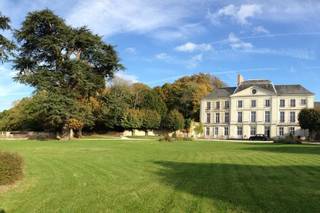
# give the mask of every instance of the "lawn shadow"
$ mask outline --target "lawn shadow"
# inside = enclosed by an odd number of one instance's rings
[[[4,209],[0,209],[0,213],[6,213]]]
[[[316,212],[320,212],[320,202],[318,202],[320,198],[320,167],[310,166],[263,166],[235,164],[195,163],[191,163],[164,161],[153,162],[162,167],[157,174],[164,183],[172,187],[177,191],[186,192],[201,198],[209,198],[217,209],[222,212]]]
[[[246,148],[245,147],[246,150],[255,151],[271,152],[276,153],[281,153],[300,154],[307,154],[320,155],[320,146],[316,145],[295,145],[295,146],[279,144],[279,145],[272,144],[272,145],[257,146]]]

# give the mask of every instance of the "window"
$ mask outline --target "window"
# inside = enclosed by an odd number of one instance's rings
[[[290,102],[290,106],[292,107],[296,107],[296,100],[295,99],[291,99]]]
[[[242,120],[242,112],[238,112],[238,122],[240,122],[241,124]]]
[[[209,113],[207,113],[207,118],[206,119],[207,123],[210,123],[211,121],[211,114]]]
[[[256,100],[252,100],[251,103],[251,107],[256,107]]]
[[[265,126],[264,129],[264,135],[268,137],[269,138],[270,137],[270,133],[271,129],[270,126]]]
[[[296,119],[295,112],[290,112],[290,121],[291,123],[295,123],[296,121]]]
[[[237,134],[238,136],[242,136],[243,134],[243,128],[241,127],[237,127]]]
[[[225,109],[229,109],[230,107],[230,102],[229,101],[225,101]]]
[[[285,122],[285,112],[280,112],[280,122],[283,123]]]
[[[280,101],[280,107],[285,107],[285,101],[286,100],[282,99]]]
[[[294,136],[295,134],[295,127],[290,127],[289,130],[290,135]]]
[[[228,127],[224,127],[224,135],[227,136],[229,135],[229,128]]]
[[[240,100],[238,102],[238,108],[242,108],[243,106],[243,102],[244,101]]]
[[[209,136],[210,134],[210,128],[208,127],[206,127],[206,135]]]
[[[251,113],[251,122],[256,122],[256,112],[254,111],[252,112]]]
[[[284,127],[279,127],[279,134],[280,136],[284,136]]]
[[[301,105],[303,106],[307,105],[307,100],[305,99],[301,99]]]
[[[256,135],[256,127],[251,127],[250,130],[250,135],[252,136]]]
[[[270,107],[270,100],[268,99],[266,100],[265,101],[265,107]]]
[[[230,115],[227,111],[225,114],[225,123],[229,123],[230,121]]]
[[[207,106],[206,109],[209,110],[211,109],[211,102],[207,102]]]
[[[219,134],[219,130],[218,127],[215,127],[215,135],[217,136]]]
[[[220,113],[216,113],[216,123],[220,123]]]
[[[265,122],[268,122],[269,123],[271,119],[271,116],[270,111],[266,111],[265,114]]]
[[[216,103],[216,109],[220,109],[220,102],[218,100]]]

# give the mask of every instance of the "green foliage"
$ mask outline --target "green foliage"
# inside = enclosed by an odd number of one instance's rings
[[[173,110],[169,112],[163,124],[164,128],[170,131],[175,131],[180,130],[184,128],[185,121],[183,116],[180,112],[176,110]]]
[[[304,109],[300,111],[298,118],[300,125],[302,129],[307,129],[311,131],[312,132],[320,129],[320,111],[313,109]]]
[[[0,61],[3,62],[7,61],[9,58],[9,57],[13,55],[13,51],[15,48],[15,46],[13,42],[8,40],[7,38],[0,34]],[[0,15],[0,30],[10,30],[11,28],[9,24],[10,23],[10,19],[8,17],[4,16],[1,15],[1,12]]]
[[[145,109],[146,110],[141,110],[142,116],[142,122],[141,129],[146,130],[153,129],[151,130],[158,129],[160,126],[161,121],[161,117],[160,115],[157,111],[153,110]]]
[[[121,123],[123,128],[128,130],[139,129],[142,127],[143,121],[143,115],[141,111],[136,109],[128,109],[124,114],[121,120]]]
[[[204,132],[204,127],[202,123],[199,123],[199,124],[195,126],[194,130],[197,135],[202,135]]]
[[[29,13],[22,25],[21,29],[16,31],[15,36],[20,45],[19,53],[14,62],[16,71],[18,69],[18,75],[14,78],[22,83],[30,85],[34,87],[39,91],[43,90],[62,93],[62,92],[69,93],[81,98],[85,97],[94,96],[99,89],[105,88],[105,79],[113,76],[114,72],[122,68],[116,53],[112,46],[104,43],[100,37],[91,33],[88,29],[84,27],[75,29],[65,24],[64,20],[57,16],[51,10],[43,10]]]
[[[18,180],[22,178],[23,174],[23,161],[21,157],[17,154],[4,152],[0,152],[0,185],[4,185],[11,184]]]

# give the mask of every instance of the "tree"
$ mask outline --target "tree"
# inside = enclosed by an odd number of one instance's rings
[[[16,48],[15,47],[14,43],[10,41],[4,36],[0,34],[0,60],[2,63],[8,60],[10,55],[12,55],[12,51]],[[4,31],[5,30],[11,30],[11,28],[9,24],[10,23],[10,19],[7,17],[0,14],[0,30]]]
[[[178,111],[177,110],[173,110],[169,112],[165,120],[164,124],[164,128],[170,131],[174,131],[175,132],[184,128],[184,125],[185,123],[183,115]]]
[[[313,109],[304,109],[300,111],[298,118],[300,125],[302,129],[308,129],[309,131],[309,138],[312,138],[315,131],[319,131],[320,129],[320,111]]]
[[[202,123],[197,123],[199,124],[195,126],[194,130],[196,134],[196,137],[198,135],[202,135],[204,132],[204,127]]]
[[[143,117],[141,111],[136,109],[128,109],[124,114],[121,120],[121,123],[124,129],[130,130],[132,131],[132,135],[134,135],[134,129],[140,129],[142,126],[143,121]]]
[[[145,131],[145,132],[147,136],[148,130],[154,130],[159,128],[160,126],[161,121],[161,117],[159,113],[157,111],[145,109],[141,111],[142,113],[142,122],[141,129]]]
[[[36,92],[46,91],[48,96],[52,97],[52,102],[45,102],[43,107],[46,111],[42,110],[44,117],[44,122],[48,122],[47,125],[57,130],[65,127],[69,118],[75,118],[86,124],[85,117],[79,110],[79,103],[87,103],[90,97],[94,97],[105,89],[106,79],[112,78],[115,72],[123,68],[113,47],[103,42],[100,36],[92,34],[86,27],[77,28],[73,28],[65,24],[64,20],[57,16],[51,10],[43,10],[34,12],[28,14],[20,30],[15,31],[15,37],[20,45],[16,59],[14,61],[14,67],[18,72],[15,80],[28,85],[35,87]]]

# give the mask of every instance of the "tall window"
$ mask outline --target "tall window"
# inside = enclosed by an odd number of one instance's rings
[[[238,108],[242,108],[243,106],[243,102],[244,101],[240,100],[238,102]]]
[[[307,100],[305,99],[301,99],[301,104],[302,106],[306,106],[307,104]]]
[[[230,115],[227,111],[225,114],[225,123],[229,123],[230,121]]]
[[[295,117],[296,113],[294,112],[290,112],[290,121],[291,123],[295,123],[296,121],[296,115]]]
[[[290,127],[289,130],[290,135],[294,136],[295,134],[295,127]]]
[[[225,109],[229,109],[230,107],[230,102],[229,101],[225,101]]]
[[[243,119],[242,118],[242,112],[238,112],[238,122],[241,123]]]
[[[218,100],[216,103],[216,109],[220,109],[220,102]]]
[[[271,119],[271,115],[270,111],[266,111],[265,114],[265,122],[268,122],[269,123]]]
[[[237,134],[238,136],[242,136],[243,134],[243,128],[239,126],[237,128]]]
[[[280,101],[280,107],[285,107],[285,101],[286,100],[282,99]]]
[[[280,136],[284,136],[284,127],[279,127],[279,134]]]
[[[265,107],[270,107],[270,100],[268,99],[266,100],[265,101]]]
[[[216,113],[216,123],[220,123],[220,113]]]
[[[296,107],[296,100],[295,99],[291,99],[290,102],[290,106],[292,107]]]
[[[270,133],[271,129],[270,126],[265,126],[264,129],[264,135],[268,137],[270,137]]]
[[[250,129],[250,135],[252,136],[256,135],[256,127],[253,127],[253,125]]]
[[[215,127],[215,135],[217,136],[219,134],[219,130],[218,127]]]
[[[285,122],[285,112],[280,112],[280,122],[283,123]]]
[[[211,109],[211,102],[207,102],[207,106],[206,109],[209,110]]]
[[[207,113],[207,118],[206,119],[207,123],[210,123],[211,121],[211,114],[209,113]]]
[[[256,100],[251,100],[251,107],[255,108],[256,106]]]
[[[224,135],[227,136],[229,135],[229,128],[228,127],[224,127]]]
[[[251,113],[251,122],[256,122],[256,112],[254,111],[252,112]]]

